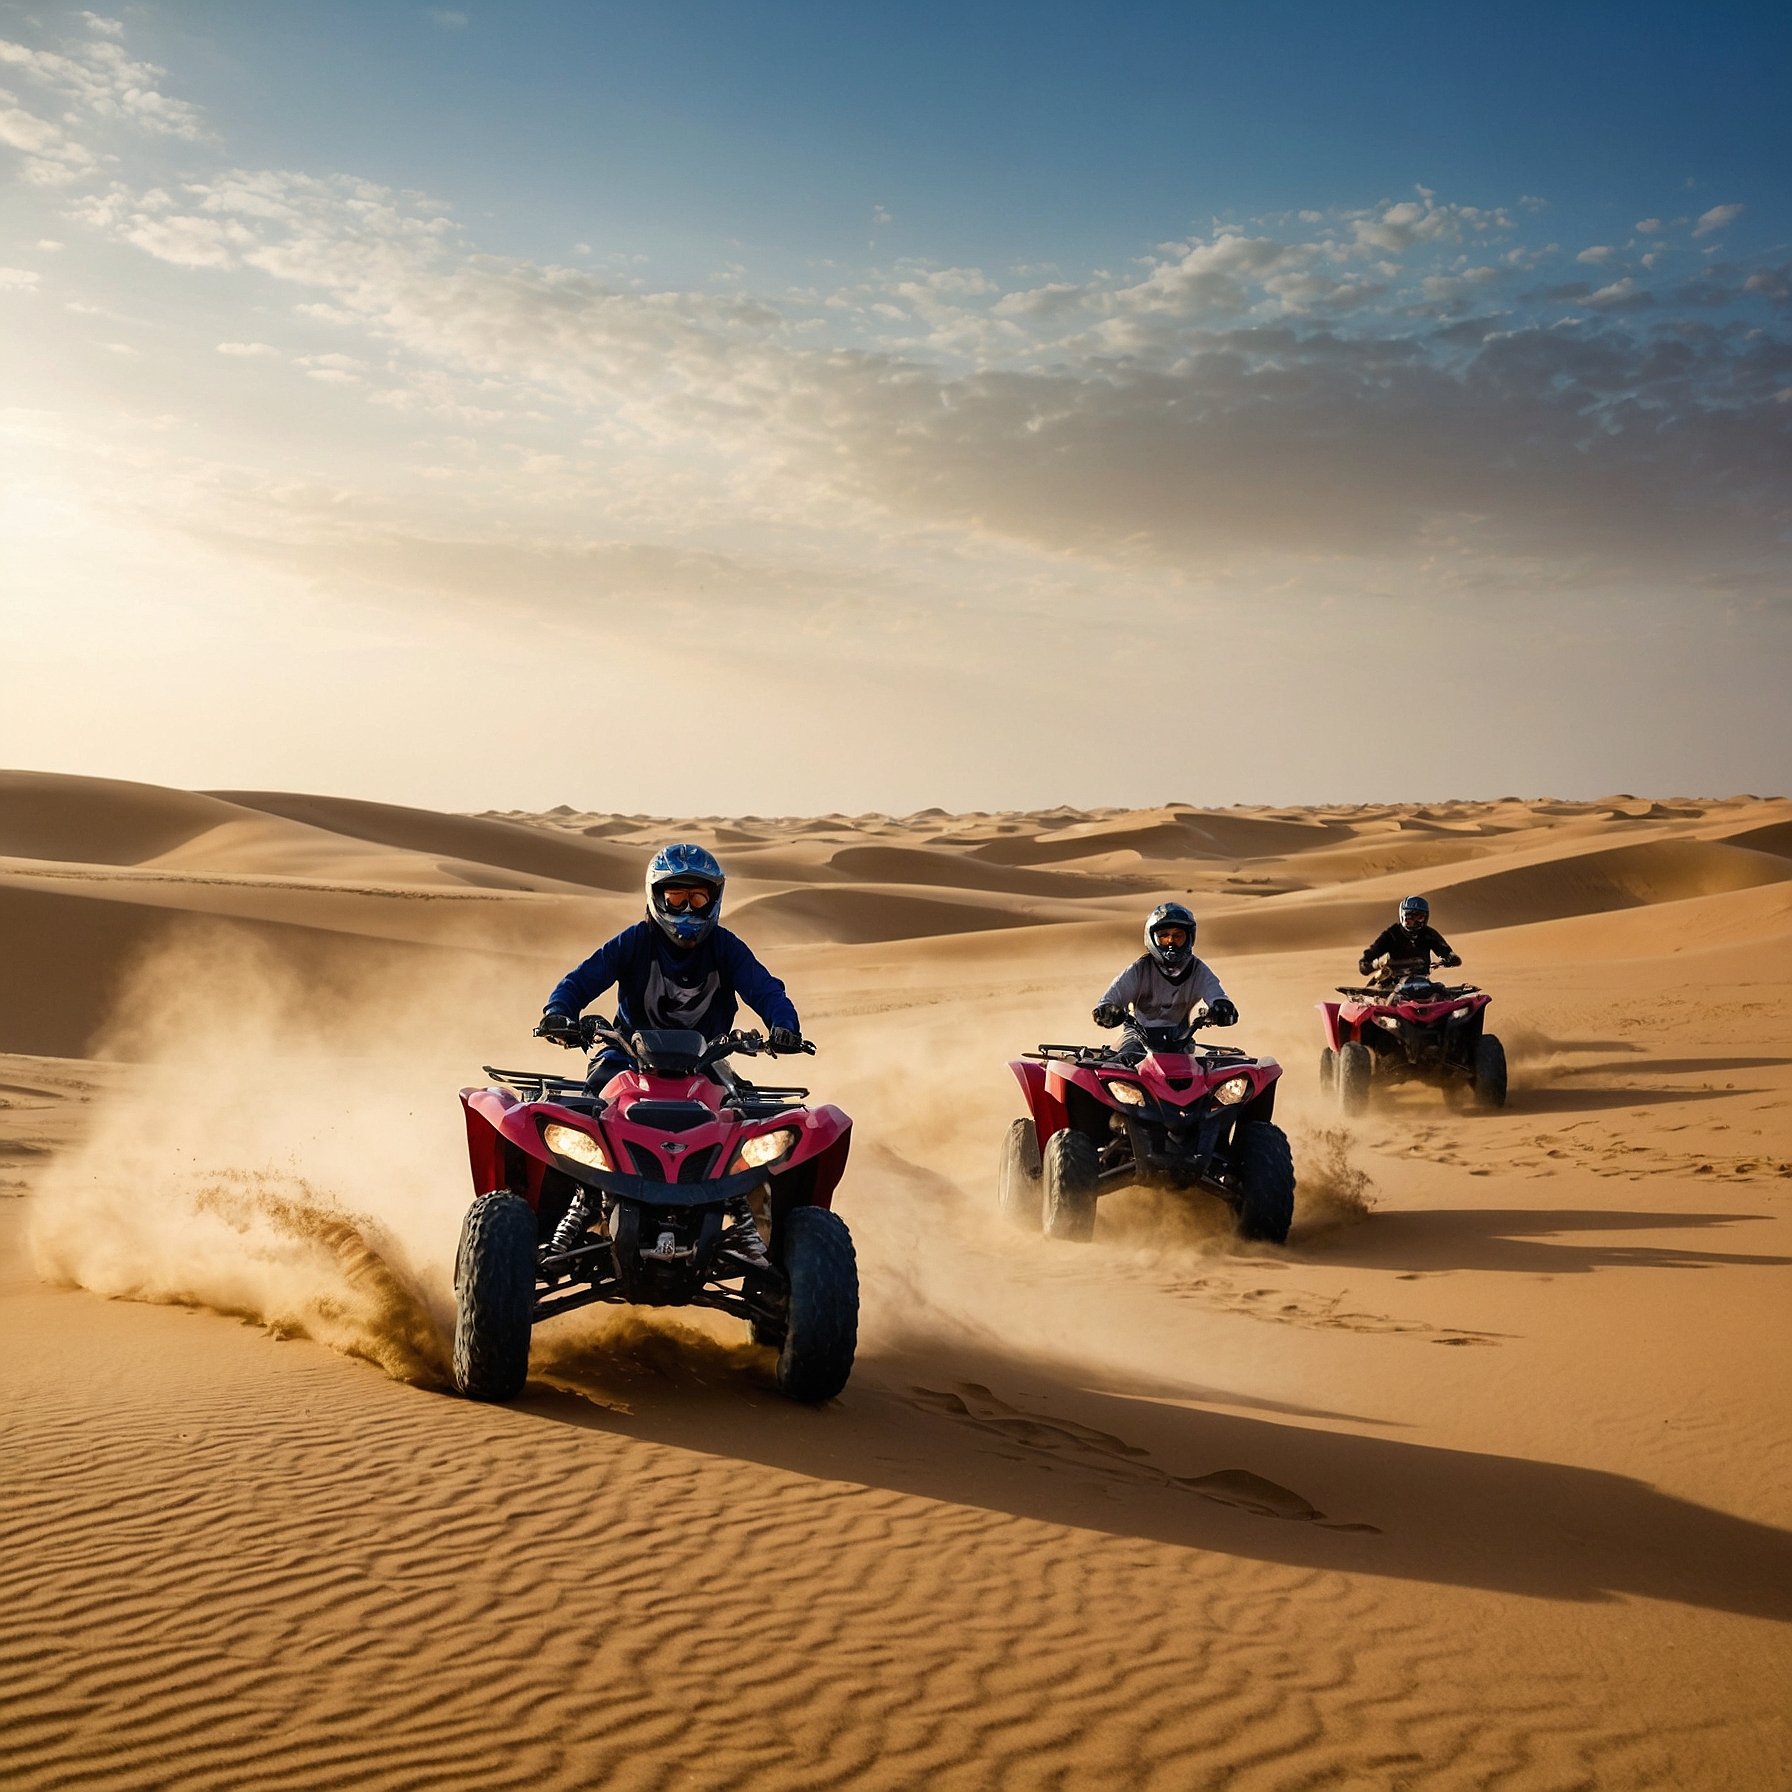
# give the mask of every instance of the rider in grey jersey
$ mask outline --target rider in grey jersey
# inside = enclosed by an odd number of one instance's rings
[[[1119,973],[1092,1012],[1097,1025],[1105,1027],[1127,1026],[1128,1034],[1120,1049],[1124,1054],[1144,1049],[1136,1025],[1186,1024],[1199,1011],[1216,1025],[1235,1025],[1239,1015],[1212,969],[1193,954],[1196,919],[1184,905],[1172,902],[1156,907],[1145,924],[1146,953]]]

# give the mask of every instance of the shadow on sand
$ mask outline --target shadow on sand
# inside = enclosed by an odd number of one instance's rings
[[[1697,1269],[1741,1266],[1792,1267],[1787,1256],[1712,1251],[1675,1244],[1649,1245],[1612,1242],[1570,1242],[1565,1235],[1710,1230],[1770,1218],[1760,1214],[1589,1209],[1471,1209],[1437,1208],[1377,1211],[1372,1226],[1329,1234],[1323,1255],[1326,1263],[1379,1269],[1425,1271],[1461,1269],[1541,1275],[1575,1275],[1602,1269]]]
[[[1593,1088],[1556,1085],[1513,1087],[1505,1112],[1523,1114],[1567,1114],[1619,1109],[1636,1109],[1690,1102],[1709,1102],[1772,1092],[1761,1088],[1693,1089],[1665,1089],[1641,1087]],[[1471,1118],[1476,1111],[1465,1107],[1462,1112]]]
[[[1650,1059],[1644,1063],[1589,1064],[1560,1068],[1556,1073],[1563,1076],[1592,1074],[1604,1070],[1623,1071],[1635,1074],[1684,1075],[1730,1073],[1747,1070],[1784,1067],[1792,1064],[1792,1056],[1731,1056],[1669,1059]]]
[[[1569,1465],[1483,1454],[1200,1407],[1200,1392],[1159,1381],[1088,1383],[1073,1365],[965,1352],[867,1354],[842,1399],[815,1410],[786,1404],[770,1387],[770,1355],[720,1347],[708,1365],[633,1381],[624,1404],[600,1367],[593,1398],[576,1391],[582,1377],[562,1361],[553,1387],[533,1382],[515,1410],[546,1424],[573,1426],[846,1483],[1102,1533],[1310,1568],[1369,1573],[1565,1601],[1642,1597],[1792,1622],[1792,1534],[1663,1493],[1631,1478]]]

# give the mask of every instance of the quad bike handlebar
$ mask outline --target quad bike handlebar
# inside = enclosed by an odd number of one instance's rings
[[[775,1047],[757,1030],[736,1030],[722,1036],[709,1047],[703,1062],[712,1062],[736,1052],[752,1055],[815,1055],[817,1048],[812,1040],[799,1038],[795,1047]]]
[[[589,1051],[601,1044],[613,1048],[639,1065],[643,1055],[642,1034],[653,1030],[645,1029],[631,1038],[619,1031],[613,1022],[600,1015],[586,1015],[574,1021],[571,1027],[548,1027],[546,1016],[533,1033],[567,1049]],[[695,1068],[704,1068],[738,1052],[747,1055],[815,1055],[817,1048],[812,1040],[799,1039],[795,1047],[774,1047],[759,1031],[735,1029],[703,1044],[700,1050],[691,1054]]]
[[[1358,987],[1335,986],[1337,993],[1352,998],[1383,1002],[1398,996],[1409,980]],[[1481,992],[1476,985],[1447,986],[1427,981],[1423,987],[1436,995],[1427,995],[1424,999],[1447,1000]]]

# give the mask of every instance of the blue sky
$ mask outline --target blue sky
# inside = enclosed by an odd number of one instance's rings
[[[1751,205],[1756,242],[1785,234],[1792,142],[1782,114],[1792,66],[1792,14],[1783,8],[1706,6],[1044,5],[518,5],[451,9],[339,2],[294,8],[199,3],[146,11],[143,50],[182,67],[184,92],[207,109],[241,155],[267,166],[310,166],[325,144],[344,167],[496,212],[506,251],[542,257],[594,238],[607,250],[704,257],[740,241],[759,257],[859,257],[871,235],[888,254],[1092,265],[1123,260],[1213,219],[1361,205],[1424,185],[1485,208],[1540,195],[1568,229],[1607,234],[1700,196]],[[872,230],[876,205],[894,222]]]
[[[563,801],[626,809],[887,807],[1729,789],[1784,783],[1792,587],[1792,134],[1783,126],[1792,34],[1783,13],[1747,8],[413,6],[192,4],[93,12],[0,5],[0,532],[16,602],[1,622],[0,759],[220,786],[299,785],[465,806]],[[600,774],[490,763],[460,720],[500,672],[505,687],[599,695],[626,729],[651,728],[667,703],[774,720],[716,764],[609,755]],[[1481,726],[1440,730],[1420,758],[1389,754],[1379,729],[1327,719],[1383,644],[1468,685]],[[1122,710],[1168,728],[1223,701],[1252,744],[1225,757],[1040,755],[1041,719],[1078,733]]]

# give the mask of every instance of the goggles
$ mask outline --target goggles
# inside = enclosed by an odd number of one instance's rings
[[[657,894],[658,904],[670,913],[693,912],[700,913],[708,909],[714,901],[714,893],[705,886],[672,886],[661,889]]]

